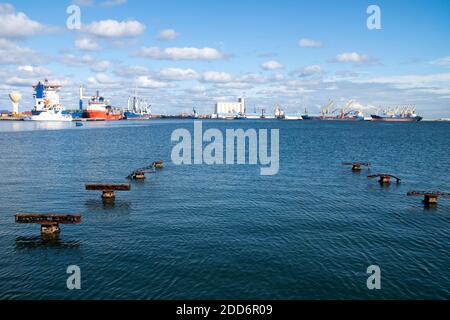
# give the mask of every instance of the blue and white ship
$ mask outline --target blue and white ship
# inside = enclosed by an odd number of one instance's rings
[[[124,119],[129,120],[148,120],[152,118],[151,110],[151,106],[146,100],[139,97],[135,91],[134,95],[129,97],[128,102],[128,106],[124,113]]]
[[[58,92],[61,87],[60,85],[50,84],[47,79],[43,83],[39,82],[37,85],[33,86],[34,92],[35,105],[32,111],[31,116],[25,117],[24,120],[29,121],[41,121],[64,122],[71,122],[73,119],[71,115],[67,114],[65,108],[61,105],[59,96]]]

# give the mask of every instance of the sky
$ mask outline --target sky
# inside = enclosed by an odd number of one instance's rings
[[[111,0],[35,1],[19,0],[0,3],[0,109],[11,110],[8,92],[19,91],[23,97],[20,107],[22,111],[31,110],[33,102],[31,85],[45,79],[62,85],[61,98],[66,109],[76,109],[78,105],[78,87],[83,84],[86,95],[93,95],[97,89],[115,106],[125,107],[129,96],[134,90],[151,101],[154,113],[171,114],[191,112],[194,107],[201,113],[212,113],[216,101],[234,101],[245,95],[248,111],[265,109],[271,112],[278,104],[289,114],[316,113],[331,100],[338,109],[353,100],[353,106],[371,113],[377,109],[414,104],[418,113],[426,118],[450,117],[450,0],[419,1],[415,0],[324,0],[312,1],[290,0]],[[380,9],[381,29],[369,29],[367,7],[377,5]],[[66,23],[72,21],[67,9],[80,9],[80,26]]]

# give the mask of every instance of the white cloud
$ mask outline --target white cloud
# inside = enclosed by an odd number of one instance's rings
[[[284,66],[282,64],[275,60],[271,60],[262,64],[261,67],[266,70],[275,70],[284,68]]]
[[[350,63],[358,64],[369,63],[374,63],[377,61],[376,60],[366,55],[363,55],[356,52],[353,52],[349,53],[343,53],[336,56],[334,60],[335,62]]]
[[[268,82],[269,79],[264,75],[259,73],[247,73],[243,75],[236,78],[235,81],[245,83],[259,83],[259,84]]]
[[[90,64],[91,70],[95,71],[96,72],[104,72],[108,70],[111,65],[111,64],[109,61],[105,60],[98,60],[100,61],[96,61]]]
[[[400,86],[404,88],[410,88],[421,87],[425,85],[440,83],[445,83],[450,82],[450,73],[436,73],[438,74],[414,75],[388,76],[382,77],[376,77],[364,79],[356,79],[351,82],[358,83],[386,84],[391,84]]]
[[[0,3],[0,37],[9,38],[22,38],[32,36],[40,32],[46,31],[46,27],[40,23],[36,21],[30,19],[25,13],[21,12],[16,13],[14,8],[11,4],[5,3]]]
[[[141,35],[145,31],[146,27],[145,25],[135,20],[121,21],[109,19],[110,20],[105,20],[94,22],[84,27],[84,31],[90,34],[98,37],[109,38],[131,37],[135,37]]]
[[[224,72],[208,71],[209,72],[205,72],[202,76],[202,81],[208,82],[221,83],[231,82],[234,79],[232,75]]]
[[[448,57],[444,57],[433,61],[431,61],[431,65],[432,64],[443,66],[449,66],[450,64],[450,56],[446,56]]]
[[[0,38],[0,64],[6,65],[10,64],[15,65],[34,64],[38,64],[43,62],[43,57],[30,48],[20,47],[16,42],[6,39]]]
[[[82,38],[75,40],[75,47],[80,50],[85,51],[96,51],[101,49],[98,43],[97,42],[90,38]]]
[[[17,69],[19,72],[23,72],[25,73],[34,75],[39,76],[43,76],[48,75],[52,72],[46,68],[39,66],[24,65],[22,66],[18,66]]]
[[[159,77],[166,80],[176,80],[174,81],[189,80],[196,79],[200,76],[199,75],[195,70],[191,69],[169,68],[165,68],[167,69],[162,69],[159,73]]]
[[[318,75],[323,73],[321,66],[317,65],[311,65],[313,66],[308,66],[304,68],[299,69],[292,72],[291,71],[291,75],[297,76],[302,78],[309,77],[314,75]]]
[[[319,48],[323,46],[322,42],[316,40],[304,38],[299,40],[299,46],[307,48]]]
[[[140,88],[158,89],[170,87],[171,86],[169,83],[155,80],[150,78],[147,76],[141,76],[136,79],[136,85]]]
[[[166,30],[161,30],[158,34],[157,38],[160,40],[174,40],[180,35],[173,29],[164,29]]]
[[[3,81],[8,85],[13,86],[30,86],[36,83],[37,79],[41,79],[45,77],[49,77],[51,75],[51,71],[46,68],[38,66],[26,65],[22,65],[17,67],[14,71],[11,71],[4,75],[7,78]],[[64,82],[58,81],[62,83]]]
[[[116,75],[120,77],[127,78],[134,78],[138,76],[147,75],[148,75],[150,71],[146,67],[140,66],[122,66],[117,68],[112,72]]]
[[[99,73],[92,77],[87,80],[92,84],[110,85],[117,84],[120,82],[115,79],[114,79],[108,75],[103,73]]]
[[[105,72],[111,66],[111,62],[110,62],[106,60],[100,60],[89,55],[76,56],[71,54],[66,54],[61,58],[61,62],[67,65],[75,67],[86,66],[90,67],[91,70],[95,72]]]
[[[224,59],[225,55],[220,52],[216,49],[212,48],[194,48],[190,47],[180,48],[167,48],[162,50],[158,47],[145,47],[140,50],[134,54],[134,56],[143,57],[154,59],[163,60],[210,60],[208,61]]]
[[[197,85],[199,86],[195,86],[186,90],[187,92],[192,93],[198,94],[205,93],[207,89],[206,88],[205,86]]]

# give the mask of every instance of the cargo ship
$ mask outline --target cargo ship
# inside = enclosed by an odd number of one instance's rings
[[[385,109],[382,115],[372,115],[372,121],[385,122],[418,122],[424,119],[417,115],[414,107],[406,106],[408,107],[400,107],[393,109]]]
[[[113,120],[119,120],[123,118],[122,111],[109,105],[109,101],[104,98],[105,97],[100,96],[99,91],[97,91],[96,95],[90,98],[88,105],[83,113],[83,118],[91,119],[112,121]]]
[[[38,84],[33,86],[34,92],[33,96],[35,100],[35,105],[31,112],[31,115],[25,117],[24,120],[27,121],[37,121],[60,122],[70,122],[73,120],[71,115],[67,114],[65,109],[60,102],[60,98],[58,92],[62,86],[56,84],[52,84],[46,79],[44,83],[38,82]]]

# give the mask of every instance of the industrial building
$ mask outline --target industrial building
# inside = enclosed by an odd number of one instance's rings
[[[245,100],[244,98],[240,98],[239,97],[238,102],[217,102],[215,106],[215,114],[217,115],[232,114],[245,114]]]

